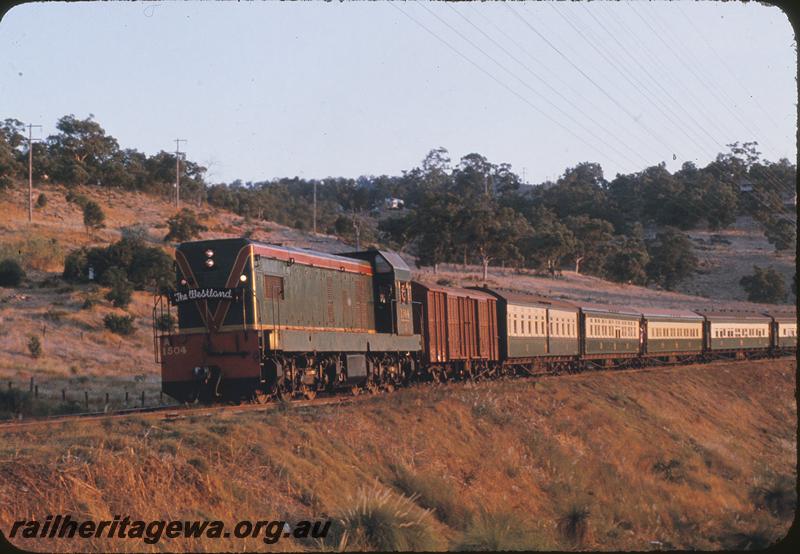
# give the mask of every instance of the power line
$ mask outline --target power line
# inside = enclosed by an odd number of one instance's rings
[[[477,63],[461,52],[414,17],[399,7],[396,2],[390,2],[389,5],[396,9],[427,32],[432,36],[481,72],[486,75],[496,83],[518,98],[530,107],[555,124],[560,127],[599,154],[604,155],[598,148],[578,135],[570,129],[532,103],[526,98],[496,77]]]
[[[663,140],[660,136],[653,131],[635,116],[612,95],[587,74],[559,49],[554,45],[531,24],[516,11],[510,7],[507,2],[502,4],[543,40],[557,53],[564,59],[585,78],[599,90],[634,121],[644,129],[667,149],[670,153],[673,149],[667,144]]]
[[[748,133],[755,137],[763,134],[763,131],[755,132],[745,121],[740,118],[738,113],[730,106],[733,102],[722,87],[721,93],[726,97],[727,101],[723,101],[716,93],[715,88],[707,83],[705,79],[695,72],[690,63],[686,62],[683,56],[679,56],[677,50],[672,53],[679,62],[693,74],[704,88],[710,92],[715,98],[742,126]],[[770,169],[766,168],[766,176],[768,181],[779,189],[786,190],[785,186],[776,180]],[[664,41],[656,30],[652,28],[635,9],[634,12],[652,30],[663,43]]]
[[[559,92],[544,79],[532,70],[523,62],[507,49],[457,10],[452,4],[447,4],[451,9],[471,26],[483,35],[504,52],[513,60],[546,86],[558,96]],[[552,106],[571,120],[597,140],[602,141],[603,139],[595,134],[592,130],[587,128],[570,114],[562,109],[543,95],[539,94],[539,96]],[[565,101],[613,138],[619,140],[613,133],[607,131],[602,125],[567,98],[562,96]],[[609,147],[633,164],[633,161],[624,154],[609,144]],[[538,94],[537,91],[526,85],[529,89]],[[642,157],[641,160],[647,163],[646,159]],[[519,81],[519,78],[514,75]]]
[[[620,23],[615,19],[622,28],[623,34],[634,38],[642,49],[647,51],[651,58],[655,58],[654,54],[649,48],[646,43],[639,38],[637,34],[626,28],[624,24]],[[709,137],[714,144],[723,151],[727,145],[710,134],[709,131],[698,122],[697,125],[705,135]],[[775,186],[779,190],[786,190],[786,186],[777,181],[769,168],[765,166],[766,174],[766,180]],[[697,109],[715,129],[715,132],[726,133],[719,128],[714,120],[709,117],[708,110]],[[689,104],[699,105],[700,103],[694,95],[690,87],[684,87],[685,92],[690,96],[692,101]],[[679,104],[673,100],[678,105],[691,117],[691,115],[686,107],[687,103]],[[668,65],[663,63],[660,59],[662,69],[667,69]],[[667,71],[674,80],[677,81],[671,71]],[[654,34],[658,34],[655,30],[651,28]],[[658,37],[663,43],[664,41],[659,35]],[[682,61],[676,56],[676,58],[680,63]],[[712,161],[717,158],[712,155]],[[641,19],[640,14],[635,14]],[[646,21],[643,22],[647,25]]]
[[[691,19],[687,16],[680,3],[675,4],[677,10],[689,24],[695,32],[705,43],[721,64],[734,79],[737,83],[747,94],[747,95],[769,120],[772,125],[779,127],[778,123],[772,118],[771,114],[767,111],[739,78],[724,59],[707,39],[704,33],[700,31]]]
[[[641,63],[636,57],[632,55],[618,39],[615,34],[610,31],[601,20],[600,21],[584,3],[582,6],[588,14],[618,46],[621,52],[639,68],[657,88],[675,104],[680,110],[680,105],[671,93],[663,85],[657,78],[653,76],[645,64]],[[682,133],[707,155],[713,159],[716,155],[692,136],[689,135],[687,128],[670,119],[677,129]],[[683,123],[683,121],[679,114],[660,98],[656,95],[651,93],[652,97],[647,97],[648,101],[652,98],[658,99],[659,103],[671,114],[668,118],[672,117]],[[702,127],[690,113],[684,110],[690,121],[699,129],[704,130]],[[640,82],[650,93],[650,88]],[[712,136],[708,135],[712,142],[716,142]],[[660,110],[662,114],[667,115]]]

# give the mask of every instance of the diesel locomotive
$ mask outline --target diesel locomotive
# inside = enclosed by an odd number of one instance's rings
[[[243,401],[266,402],[270,397],[301,396],[312,398],[320,391],[390,390],[411,380],[444,380],[557,371],[574,371],[594,367],[624,367],[706,360],[723,357],[738,359],[781,355],[797,351],[797,313],[790,309],[773,313],[671,310],[565,302],[536,295],[483,287],[455,288],[412,281],[409,266],[394,252],[378,250],[330,254],[237,238],[185,242],[175,252],[176,284],[171,294],[157,297],[153,308],[155,356],[162,368],[162,391],[180,402]]]

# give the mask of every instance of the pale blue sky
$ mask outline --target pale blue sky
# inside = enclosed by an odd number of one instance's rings
[[[53,134],[57,118],[70,112],[81,118],[91,113],[120,144],[150,153],[174,149],[174,137],[185,138],[189,158],[209,166],[209,181],[260,180],[284,176],[322,177],[397,174],[418,164],[430,148],[445,146],[454,160],[472,151],[484,154],[493,162],[508,162],[531,183],[558,176],[567,167],[582,161],[600,161],[608,177],[664,161],[672,171],[687,159],[704,165],[729,142],[756,139],[767,159],[795,158],[796,84],[795,38],[787,17],[776,7],[728,2],[616,2],[566,3],[329,3],[46,3],[17,6],[0,21],[0,116],[44,125],[43,135]]]

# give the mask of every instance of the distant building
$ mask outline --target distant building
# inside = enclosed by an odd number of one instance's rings
[[[404,200],[397,198],[390,197],[385,199],[385,208],[391,210],[398,210],[404,208]]]
[[[784,207],[788,209],[792,209],[796,208],[797,204],[797,193],[795,192],[790,194],[789,194],[782,197]]]
[[[752,182],[746,179],[742,179],[739,184],[739,188],[740,192],[744,192],[742,193],[748,192],[748,193],[753,191],[754,185]]]

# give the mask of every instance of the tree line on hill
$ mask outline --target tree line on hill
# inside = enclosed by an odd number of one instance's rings
[[[786,159],[775,162],[762,159],[755,143],[736,143],[703,168],[688,162],[672,174],[663,163],[607,180],[599,163],[583,162],[567,169],[555,182],[524,184],[508,163],[493,163],[479,153],[468,154],[453,164],[445,148],[432,149],[419,165],[396,176],[315,179],[285,178],[258,182],[206,183],[204,166],[188,160],[181,163],[181,197],[234,211],[248,219],[273,221],[307,231],[312,227],[311,206],[316,184],[318,208],[317,229],[363,245],[386,245],[416,257],[419,265],[436,267],[442,263],[481,264],[485,275],[490,265],[537,269],[556,276],[563,267],[620,282],[639,284],[656,283],[670,290],[694,271],[698,263],[686,231],[699,228],[724,229],[740,214],[751,214],[763,227],[766,237],[780,251],[794,248],[797,224],[785,214],[784,196],[794,189],[797,168]],[[162,151],[150,157],[133,149],[124,149],[91,117],[82,120],[68,114],[57,121],[55,133],[36,146],[34,176],[70,186],[91,185],[172,195],[176,169],[175,154]],[[27,150],[23,123],[9,118],[0,124],[0,189],[25,175]],[[171,219],[169,240],[185,240],[202,228],[187,212]],[[73,200],[83,206],[86,228],[102,226],[103,218],[91,201],[78,196]],[[406,208],[395,212],[381,209],[386,197],[403,198]]]

